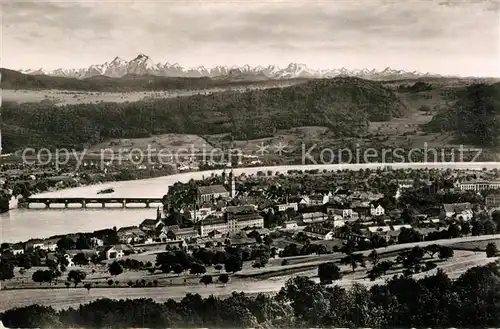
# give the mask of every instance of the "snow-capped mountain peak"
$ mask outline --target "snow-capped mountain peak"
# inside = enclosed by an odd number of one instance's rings
[[[339,76],[353,76],[371,80],[416,78],[422,76],[436,76],[429,73],[423,74],[417,71],[407,72],[387,67],[380,71],[365,68],[353,70],[349,70],[345,68],[313,70],[305,64],[297,63],[291,63],[283,69],[275,65],[262,66],[240,65],[227,66],[221,65],[210,68],[199,66],[188,68],[183,67],[177,63],[156,63],[144,53],[140,53],[129,62],[117,56],[109,62],[91,65],[87,68],[81,69],[60,69],[49,71],[43,69],[33,70],[18,70],[22,73],[36,75],[47,75],[80,78],[86,78],[99,75],[114,77],[121,77],[128,74],[141,75],[152,75],[170,77],[233,77],[249,79],[253,77],[257,79],[267,78],[272,79],[315,78],[331,78]]]
[[[121,58],[117,56],[118,57],[116,57],[111,61],[110,65],[126,65],[128,62]]]

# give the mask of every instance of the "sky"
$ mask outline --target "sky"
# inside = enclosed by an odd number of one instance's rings
[[[231,1],[168,1],[164,0],[150,1],[83,1],[69,0],[54,2],[42,1],[2,0],[1,66],[13,69],[33,69],[82,68],[112,60],[116,55],[128,61],[143,52],[155,62],[178,63],[187,67],[202,65],[209,67],[220,65],[277,65],[284,68],[291,62],[304,64],[315,69],[347,68],[351,69],[392,67],[396,69],[467,76],[500,76],[500,47],[499,0],[359,0]]]

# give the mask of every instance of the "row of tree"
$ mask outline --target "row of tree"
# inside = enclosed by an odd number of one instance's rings
[[[453,327],[496,327],[500,322],[500,267],[497,262],[485,266],[472,268],[453,282],[442,270],[418,280],[408,276],[396,276],[384,283],[367,288],[357,283],[348,288],[318,284],[305,277],[296,277],[289,280],[276,296],[261,294],[255,297],[236,292],[224,300],[213,296],[204,299],[199,295],[189,294],[179,302],[170,299],[165,303],[157,303],[150,299],[119,300],[101,299],[79,307],[58,311],[50,307],[35,305],[8,310],[2,314],[3,324],[8,327],[37,328],[66,328],[70,327],[89,328],[112,328],[135,327],[159,328],[172,327],[206,327],[229,328],[268,327],[279,328],[306,327]]]

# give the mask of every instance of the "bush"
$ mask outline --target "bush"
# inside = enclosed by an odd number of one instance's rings
[[[487,244],[486,249],[486,254],[488,258],[492,257],[496,257],[497,253],[498,253],[498,249],[495,243],[491,242]]]

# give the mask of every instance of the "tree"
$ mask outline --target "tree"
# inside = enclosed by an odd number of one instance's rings
[[[90,293],[91,285],[90,283],[86,283],[84,286],[85,290],[86,288],[88,292],[88,295]]]
[[[68,274],[67,281],[72,282],[73,282],[75,287],[86,278],[86,273],[82,271],[78,270],[71,270]]]
[[[410,274],[418,272],[420,268],[420,264],[423,258],[424,254],[424,250],[418,246],[413,248],[409,251],[404,251],[399,254],[397,258],[398,261],[402,262],[402,267],[406,269],[405,274]]]
[[[484,234],[489,235],[491,235],[496,234],[497,230],[497,226],[496,222],[490,219],[489,219],[484,222]]]
[[[2,258],[1,260],[0,258],[0,281],[8,280],[14,278],[14,264],[7,260]]]
[[[496,233],[500,233],[500,210],[496,210],[491,214],[492,220],[496,223],[496,227],[497,231]]]
[[[74,248],[75,246],[75,240],[74,242],[71,238],[64,236],[66,237],[61,238],[57,243],[57,248],[60,250],[69,250]]]
[[[75,248],[79,250],[90,249],[91,247],[91,241],[89,237],[83,234],[80,234],[75,243]]]
[[[422,241],[422,237],[420,233],[414,229],[412,228],[408,229],[403,227],[400,232],[398,236],[398,242],[399,244],[410,243],[418,242]]]
[[[340,262],[345,265],[350,265],[352,268],[352,270],[354,273],[359,264],[362,267],[366,267],[364,257],[361,253],[356,254],[352,253],[345,256],[347,257],[342,258]]]
[[[10,199],[10,195],[6,193],[2,190],[1,192],[0,190],[0,213],[8,212],[10,208],[9,209]]]
[[[123,271],[123,269],[121,265],[116,261],[114,261],[111,265],[110,263],[108,270],[111,275],[116,276],[122,273]]]
[[[434,258],[434,255],[437,253],[439,253],[441,247],[440,246],[436,244],[431,244],[433,245],[426,246],[424,249],[425,253],[426,253],[432,258]]]
[[[493,242],[491,242],[487,244],[486,249],[486,254],[488,258],[497,256],[498,250],[498,249],[495,243]]]
[[[218,281],[224,284],[224,285],[228,283],[229,281],[229,275],[225,273],[224,274],[220,274],[218,278]]]
[[[458,225],[454,223],[449,226],[447,231],[448,233],[449,238],[456,238],[460,236],[461,231]]]
[[[172,269],[170,265],[168,264],[162,264],[160,268],[161,271],[166,274],[170,272]]]
[[[386,274],[394,265],[394,262],[390,261],[383,261],[373,266],[372,270],[367,271],[368,277],[372,281],[381,276]]]
[[[190,272],[192,274],[202,274],[206,273],[206,268],[202,265],[198,263],[194,263],[191,265]]]
[[[471,232],[473,236],[477,236],[484,235],[485,230],[484,226],[482,222],[478,220],[475,220],[472,225],[472,227]]]
[[[213,279],[211,275],[203,275],[200,281],[200,282],[205,284],[207,287],[207,285],[212,283],[213,281]]]
[[[219,265],[215,265],[214,268],[215,270],[220,271],[221,271],[223,267],[221,266],[223,265],[217,264]]]
[[[467,222],[465,222],[461,224],[461,234],[465,236],[466,236],[471,233],[471,227],[469,223]]]
[[[339,280],[341,277],[340,269],[339,268],[336,264],[332,262],[327,262],[329,263],[324,263],[319,265],[318,268],[318,277],[320,278],[320,282],[323,284],[330,284],[333,282],[331,281]]]
[[[184,270],[183,266],[181,264],[175,263],[177,264],[173,264],[172,269],[174,273],[179,274],[183,272]]]
[[[225,271],[229,273],[230,272],[234,273],[239,271],[242,269],[243,263],[241,256],[232,254],[229,254],[224,264],[225,270]]]
[[[41,285],[44,281],[45,283],[45,275],[44,270],[37,270],[32,274],[32,278],[33,282],[39,283]]]
[[[454,252],[453,248],[446,246],[440,246],[439,253],[438,257],[445,260],[453,257],[454,256]]]
[[[111,286],[113,285],[114,281],[111,279],[110,278],[107,282],[108,285]]]
[[[77,265],[87,265],[89,264],[89,260],[88,259],[85,255],[84,253],[77,253],[73,258],[73,262]]]
[[[91,256],[90,260],[93,264],[97,264],[96,265],[101,263],[101,258],[99,257],[100,256],[95,254]]]
[[[270,235],[266,235],[263,240],[266,245],[270,246],[273,242],[273,240],[271,236]]]
[[[42,284],[40,283],[46,282],[50,283],[54,280],[53,279],[60,275],[60,273],[56,271],[52,270],[38,270],[33,273],[32,278],[33,281]]]
[[[57,267],[58,263],[55,260],[51,259],[47,259],[46,262],[46,266],[50,269],[54,270],[58,268]]]
[[[372,264],[375,265],[378,263],[379,259],[379,257],[377,252],[374,248],[369,255],[368,257],[369,257]]]

